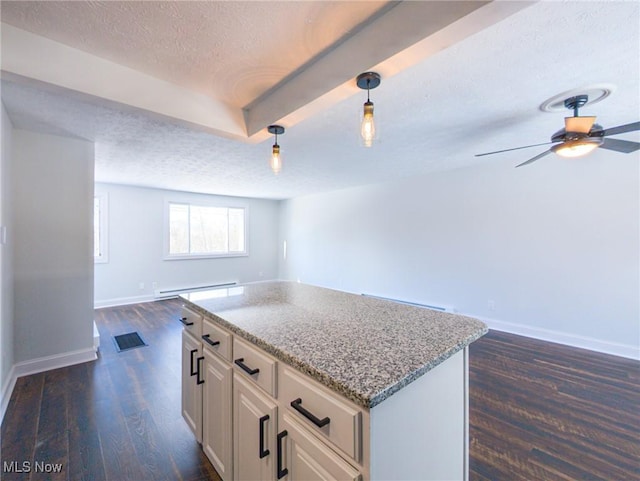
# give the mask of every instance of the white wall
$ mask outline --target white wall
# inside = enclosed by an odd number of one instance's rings
[[[1,132],[0,185],[0,226],[5,227],[7,234],[5,245],[0,238],[0,398],[2,402],[0,412],[3,413],[8,401],[7,395],[10,390],[11,371],[14,361],[13,336],[14,327],[13,312],[13,296],[12,241],[13,234],[10,205],[11,187],[10,177],[12,125],[3,105],[1,103],[1,118],[0,122]]]
[[[459,312],[486,319],[490,327],[632,357],[638,357],[640,330],[639,154],[624,155],[599,151],[575,162],[550,157],[526,167],[514,169],[515,161],[496,160],[476,168],[464,169],[393,183],[351,189],[290,200],[282,204],[280,241],[287,241],[287,260],[280,259],[280,277],[360,293],[366,293],[417,302],[454,307]]]
[[[277,252],[279,209],[279,201],[214,196],[156,189],[97,183],[95,187],[96,194],[107,194],[109,220],[108,263],[96,263],[95,268],[95,307],[153,300],[153,283],[157,283],[158,289],[169,289],[212,284],[234,280],[246,282],[276,278],[278,273]],[[248,208],[247,245],[249,255],[242,257],[176,260],[163,260],[165,231],[165,205],[168,200],[197,203],[208,202],[230,206],[243,206]]]
[[[70,363],[96,356],[93,350],[93,258],[92,243],[94,148],[90,142],[14,129],[12,143],[12,205],[14,228],[14,307],[15,311],[14,342],[15,361],[23,373],[48,367],[59,362]]]

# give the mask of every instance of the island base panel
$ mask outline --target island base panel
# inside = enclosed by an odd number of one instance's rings
[[[468,408],[467,347],[372,409],[370,413],[370,481],[411,479],[434,480],[468,480],[468,448],[467,437]]]

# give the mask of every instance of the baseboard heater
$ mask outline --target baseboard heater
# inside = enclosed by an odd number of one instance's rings
[[[362,293],[363,296],[379,299],[386,300],[402,304],[414,306],[423,308],[427,308],[433,310],[450,313],[454,313],[455,309],[452,307],[431,305],[412,302],[391,298],[373,295]]]
[[[181,294],[191,292],[199,291],[203,290],[221,288],[228,287],[237,285],[239,283],[236,281],[229,282],[221,283],[214,284],[177,288],[162,290],[155,290],[154,295],[155,299],[165,299],[169,298],[176,297]]]

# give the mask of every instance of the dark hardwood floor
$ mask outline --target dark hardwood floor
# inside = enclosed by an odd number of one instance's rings
[[[178,299],[96,310],[95,319],[101,334],[100,360],[18,379],[2,425],[1,464],[30,461],[31,473],[3,473],[2,480],[107,480],[111,481],[176,480],[220,480],[180,416],[180,362],[181,324],[176,321],[181,306]],[[497,480],[640,480],[640,362],[623,359],[493,331],[472,345],[470,357],[470,479],[476,481]],[[136,330],[150,346],[118,353],[111,336]],[[62,464],[61,473],[35,473],[35,461]]]
[[[640,362],[499,332],[494,331],[470,346],[470,463],[472,480],[603,480],[607,481],[640,480]]]
[[[97,361],[55,370],[18,379],[2,425],[1,462],[31,462],[31,473],[3,473],[2,480],[139,481],[149,480],[186,481],[220,480],[182,419],[180,408],[181,336],[182,326],[177,320],[181,304],[178,300],[165,301],[95,310],[95,320],[101,335],[100,355]],[[113,336],[137,330],[149,346],[118,353]],[[62,472],[57,474],[35,473],[35,462],[62,463]]]

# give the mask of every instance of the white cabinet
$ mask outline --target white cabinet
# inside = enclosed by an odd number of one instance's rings
[[[303,426],[300,425],[286,412],[282,418],[282,422],[280,427],[285,435],[281,437],[279,448],[282,452],[279,470],[283,480],[292,481],[322,481],[327,480],[356,481],[361,479],[361,473],[330,449]]]
[[[194,434],[198,442],[201,442],[202,436],[202,380],[200,376],[203,358],[202,355],[202,344],[199,342],[185,329],[182,333],[182,398],[181,403],[182,415],[187,424]]]
[[[182,336],[182,406],[183,416],[223,481],[306,481],[321,480],[384,481],[408,479],[441,480],[468,480],[468,349],[460,351],[371,409],[364,408],[309,376],[276,359],[264,350],[232,333],[210,319],[199,318],[190,310],[180,318],[186,326]]]
[[[243,374],[236,372],[234,376],[233,398],[234,480],[239,481],[257,480],[264,481],[275,480],[276,472],[276,459],[277,455],[276,446],[277,419],[278,409],[275,401],[255,385],[252,381],[245,379]]]
[[[226,481],[231,481],[233,469],[232,448],[232,369],[230,364],[222,360],[205,347],[204,352],[204,362],[202,407],[203,417],[202,447],[205,453],[222,479]]]
[[[202,316],[184,306],[179,320],[184,326],[182,337],[182,415],[206,454],[223,481],[233,480],[232,431],[232,368],[230,363],[232,347],[230,334],[214,325],[209,320],[203,320]]]

